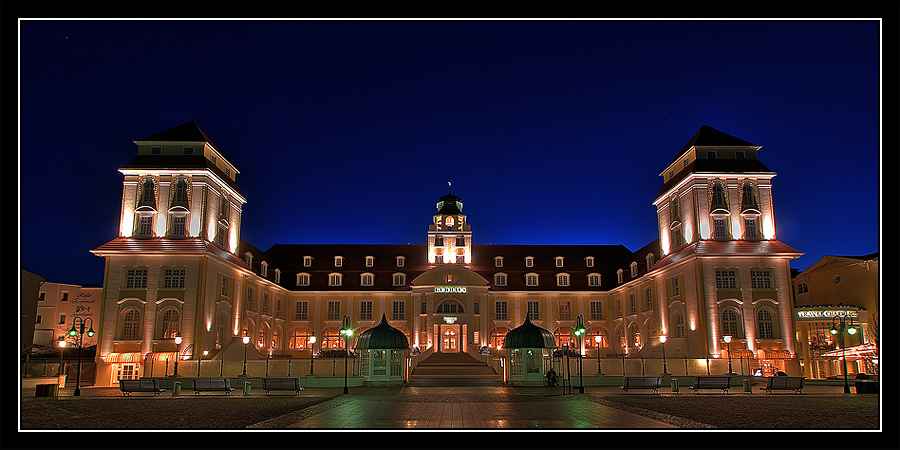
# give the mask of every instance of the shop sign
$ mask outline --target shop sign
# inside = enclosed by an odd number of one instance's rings
[[[806,311],[798,311],[797,314],[798,318],[829,318],[847,316],[854,317],[858,317],[858,311],[840,310],[810,310]]]
[[[75,309],[74,316],[92,316],[91,307],[94,305],[95,301],[92,297],[91,293],[78,292],[76,296],[71,302],[75,305]]]
[[[453,324],[457,321],[457,317],[443,317],[444,322],[447,324]]]
[[[466,287],[444,286],[436,286],[433,291],[438,294],[453,293],[466,294]]]

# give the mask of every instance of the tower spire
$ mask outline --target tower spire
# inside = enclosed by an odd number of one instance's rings
[[[452,182],[448,181],[448,194],[452,193],[451,192],[451,183]]]

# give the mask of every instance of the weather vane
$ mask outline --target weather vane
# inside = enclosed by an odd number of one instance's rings
[[[451,191],[451,183],[452,182],[448,181],[448,195]]]

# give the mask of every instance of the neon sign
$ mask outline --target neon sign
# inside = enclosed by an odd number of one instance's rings
[[[838,310],[813,310],[811,311],[798,311],[796,315],[800,318],[829,318],[845,316],[858,317],[858,311]]]

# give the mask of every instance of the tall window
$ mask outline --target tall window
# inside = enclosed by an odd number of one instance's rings
[[[173,199],[173,204],[178,205],[182,205],[186,204],[188,200],[187,193],[187,182],[183,179],[179,179],[175,184]]]
[[[341,320],[340,311],[340,302],[336,301],[328,301],[327,306],[327,313],[326,320]]]
[[[405,302],[401,301],[393,301],[392,306],[392,320],[405,320]]]
[[[371,320],[372,318],[373,305],[372,301],[360,301],[360,320]]]
[[[269,312],[269,294],[264,292],[261,307],[261,313],[264,314],[268,314]]]
[[[768,289],[772,288],[770,272],[768,270],[760,269],[751,269],[751,288],[756,289]]]
[[[559,320],[572,320],[572,315],[571,302],[569,301],[561,301],[558,305],[558,310]]]
[[[773,315],[769,309],[760,309],[757,314],[757,322],[758,330],[757,337],[761,339],[772,339],[775,337],[774,330],[774,322]]]
[[[308,302],[304,301],[297,301],[295,303],[294,320],[308,320]]]
[[[759,234],[757,226],[757,219],[750,217],[744,217],[744,223],[745,239],[755,239],[759,237]]]
[[[507,301],[497,301],[495,304],[495,320],[507,320],[508,318]]]
[[[726,202],[724,186],[719,182],[715,182],[712,187],[712,203],[711,208],[712,210],[721,209],[728,210],[727,204]]]
[[[126,269],[126,288],[146,288],[147,276],[147,269],[139,268],[133,269]]]
[[[727,223],[725,218],[713,218],[714,232],[714,237],[718,239],[724,239],[728,237]]]
[[[174,237],[184,237],[186,233],[186,216],[182,215],[176,215],[172,217],[171,234]]]
[[[723,335],[729,335],[738,338],[742,336],[740,324],[740,320],[738,312],[732,308],[727,308],[722,311],[722,331]]]
[[[247,291],[246,304],[246,308],[250,310],[255,310],[254,301],[254,295],[253,297],[254,292],[252,288],[248,287]]]
[[[165,269],[164,274],[164,288],[184,288],[185,278],[185,269],[176,269]]]
[[[652,289],[650,288],[646,288],[645,291],[645,310],[649,310],[653,308],[653,304]]]
[[[177,310],[173,308],[168,308],[163,314],[161,322],[162,331],[161,336],[162,339],[174,339],[179,330],[179,314]]]
[[[677,296],[681,294],[680,293],[679,281],[678,277],[674,277],[672,285],[673,285],[673,296]]]
[[[155,197],[154,188],[155,186],[152,180],[146,179],[142,184],[140,203],[142,205],[155,205]]]
[[[122,340],[136,340],[140,339],[141,318],[141,314],[137,309],[131,308],[125,314],[123,319]]]
[[[674,327],[674,337],[685,337],[685,327],[683,315],[679,312],[675,314]]]
[[[603,320],[604,318],[602,305],[602,301],[591,301],[590,304],[590,320]]]
[[[152,215],[143,214],[139,216],[139,220],[138,235],[147,237],[152,235]]]
[[[629,297],[629,314],[636,314],[637,311],[635,294],[630,292]]]
[[[538,301],[527,301],[527,313],[528,317],[532,320],[540,320],[540,306]]]
[[[222,278],[221,291],[221,295],[224,296],[228,296],[229,294],[229,278],[224,276]]]
[[[732,269],[716,269],[716,285],[717,289],[736,289],[736,271]]]

